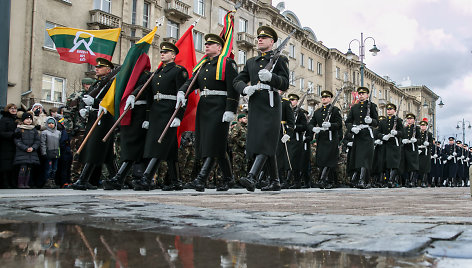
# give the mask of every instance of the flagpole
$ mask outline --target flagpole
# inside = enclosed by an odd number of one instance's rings
[[[158,138],[158,143],[161,143],[170,126],[172,122],[175,118],[178,112],[182,105],[180,102],[179,105],[175,110],[168,122],[159,139]],[[195,75],[194,75],[185,95],[186,99],[190,93],[193,86],[196,81],[196,79],[198,76],[201,69],[202,68],[199,68]]]
[[[79,154],[83,149],[86,143],[90,137],[94,130],[97,126],[104,114],[102,111],[92,126],[87,135],[84,139],[82,143],[77,152]]]

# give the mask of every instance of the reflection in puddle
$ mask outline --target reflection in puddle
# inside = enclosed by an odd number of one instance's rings
[[[378,256],[366,256],[349,254],[337,252],[317,251],[307,248],[293,248],[248,244],[237,241],[214,240],[207,238],[165,235],[149,232],[127,231],[116,231],[62,223],[12,223],[0,225],[0,267],[138,267],[273,267],[433,267],[433,259],[422,256],[414,258],[405,258]]]

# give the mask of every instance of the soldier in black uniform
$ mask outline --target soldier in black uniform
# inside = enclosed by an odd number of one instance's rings
[[[379,133],[380,133],[384,148],[384,161],[383,165],[386,172],[388,176],[387,181],[387,186],[391,189],[396,183],[396,182],[401,161],[402,147],[403,127],[403,120],[396,115],[397,109],[396,105],[389,103],[386,107],[387,111],[387,115],[386,120],[380,121],[379,126]]]
[[[319,187],[329,189],[333,188],[336,184],[334,179],[338,162],[340,140],[342,129],[342,119],[340,109],[335,106],[331,108],[332,104],[331,103],[333,96],[331,92],[326,90],[321,92],[321,107],[315,111],[313,116],[309,123],[309,128],[316,134],[315,138],[317,142],[317,149],[315,161],[317,167],[322,171],[319,184]],[[331,114],[328,114],[330,108],[332,109]]]
[[[378,116],[378,123],[377,127],[373,128],[374,134],[374,154],[371,175],[371,179],[370,183],[372,187],[381,187],[386,186],[386,182],[384,179],[384,154],[385,149],[384,142],[382,139],[382,135],[380,132],[380,123],[386,120],[386,116]]]
[[[291,186],[292,168],[292,162],[290,153],[288,145],[289,139],[293,132],[295,124],[295,117],[291,107],[291,101],[287,98],[283,97],[283,90],[278,90],[279,94],[281,97],[281,104],[282,116],[280,126],[280,130],[279,134],[282,138],[278,140],[277,145],[276,156],[278,171],[279,178],[281,183],[281,188],[286,189]],[[268,169],[269,165],[265,165],[265,169],[269,170]]]
[[[285,56],[280,56],[271,72],[264,68],[268,64],[273,53],[272,49],[274,44],[278,38],[275,30],[267,26],[260,26],[257,31],[258,49],[262,54],[247,61],[242,72],[240,72],[234,82],[235,89],[242,94],[249,96],[249,107],[247,141],[246,151],[248,156],[254,159],[253,164],[249,172],[248,176],[240,179],[240,183],[249,191],[254,191],[255,187],[255,182],[266,160],[268,160],[271,182],[268,186],[260,189],[278,191],[281,189],[278,172],[276,155],[278,142],[281,138],[277,133],[280,129],[282,114],[282,105],[278,90],[286,91],[289,85],[288,80],[289,75],[288,60]],[[288,140],[286,135],[282,136],[284,142]]]
[[[428,184],[428,176],[431,170],[431,155],[433,143],[433,138],[431,132],[427,131],[428,125],[427,117],[423,119],[420,123],[420,134],[418,139],[419,159],[419,172],[418,181],[417,185],[424,188]]]
[[[464,176],[464,161],[463,163],[464,157],[464,151],[462,145],[462,141],[458,140],[456,142],[457,148],[456,150],[457,154],[456,159],[457,157],[457,176],[453,179],[451,184],[452,184],[453,187],[457,187],[461,183]]]
[[[369,94],[369,89],[365,87],[359,87],[357,91],[359,95],[359,103],[352,106],[346,120],[346,125],[347,129],[354,133],[354,137],[351,156],[348,160],[355,170],[352,177],[352,183],[356,185],[356,187],[361,189],[366,187],[366,182],[369,177],[369,173],[372,167],[374,147],[374,139],[372,127],[376,127],[378,123],[378,118],[377,105],[368,100]],[[370,107],[370,114],[367,114]],[[359,179],[357,180],[358,175],[359,175]]]
[[[287,144],[292,165],[292,173],[294,182],[290,189],[301,189],[301,173],[303,168],[305,168],[303,160],[304,144],[304,134],[307,128],[307,120],[304,111],[298,104],[300,97],[296,94],[290,94],[288,95],[291,105],[291,109],[295,119],[295,125],[294,130]]]
[[[464,171],[463,186],[466,187],[468,186],[469,177],[470,159],[470,152],[468,146],[468,144],[464,144],[463,146],[464,152],[463,156],[464,156],[463,162],[464,164]]]
[[[443,154],[445,159],[444,162],[443,179],[441,182],[441,185],[445,184],[443,180],[447,180],[446,181],[446,185],[444,186],[450,186],[457,175],[457,171],[458,167],[457,162],[458,149],[456,144],[455,143],[455,138],[453,137],[449,137],[449,143],[444,146]]]
[[[96,58],[97,63],[95,71],[98,79],[89,89],[89,95],[84,96],[83,101],[88,107],[81,109],[80,113],[82,117],[86,117],[88,112],[88,118],[86,130],[87,135],[102,110],[104,114],[101,119],[100,122],[92,133],[80,154],[79,160],[85,164],[79,179],[71,187],[75,190],[97,189],[97,187],[88,182],[95,168],[99,168],[102,164],[106,165],[110,178],[116,174],[116,166],[114,162],[113,143],[114,139],[113,135],[108,139],[106,143],[102,143],[102,139],[114,124],[114,117],[104,109],[99,104],[107,92],[111,85],[111,71],[114,67],[111,62],[103,58]]]
[[[184,67],[175,64],[174,60],[179,51],[177,47],[173,44],[168,42],[162,42],[160,46],[161,52],[161,65],[156,71],[148,87],[144,91],[141,100],[146,100],[149,105],[149,118],[148,122],[143,122],[142,126],[148,129],[144,139],[144,149],[143,158],[149,160],[149,162],[141,178],[133,179],[132,184],[134,190],[150,190],[152,185],[152,181],[161,160],[167,160],[169,175],[172,189],[165,190],[183,190],[179,177],[177,162],[178,146],[176,132],[184,113],[184,108],[180,109],[176,117],[171,124],[162,142],[158,144],[158,140],[176,108],[178,89],[184,84],[188,77],[188,73]],[[135,101],[135,97],[141,88],[139,86],[128,98],[126,102],[126,106],[134,107],[140,100]],[[151,73],[145,73],[140,80],[146,82],[149,78]]]
[[[403,145],[403,152],[404,170],[407,174],[406,180],[404,186],[409,187],[415,186],[415,177],[416,173],[419,169],[419,159],[417,138],[419,137],[420,133],[419,127],[415,124],[416,116],[409,112],[406,116],[407,125],[404,128],[404,133],[402,141]]]
[[[441,141],[436,141],[433,137],[433,144],[431,152],[431,164],[430,179],[430,183],[431,187],[434,187],[439,186],[439,182],[441,177],[442,177],[442,154]]]
[[[202,168],[193,183],[193,187],[198,191],[204,191],[205,184],[215,162],[217,160],[219,168],[223,174],[223,181],[217,182],[217,190],[226,192],[229,188],[229,183],[233,181],[231,166],[227,149],[228,145],[229,123],[234,120],[239,101],[239,94],[233,87],[233,81],[237,74],[237,69],[235,61],[228,57],[224,63],[227,66],[224,80],[216,80],[217,67],[224,41],[220,36],[213,34],[207,34],[205,37],[205,52],[207,59],[200,68],[202,68],[195,82],[195,88],[200,89],[200,98],[197,109],[195,126],[196,144],[196,157],[203,160]],[[178,100],[184,101],[184,93],[192,81],[188,80],[179,90]]]

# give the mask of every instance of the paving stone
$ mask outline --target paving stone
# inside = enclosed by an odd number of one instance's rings
[[[437,241],[432,244],[430,248],[427,249],[428,254],[437,257],[463,258],[468,259],[472,259],[472,240],[458,240],[456,241]]]

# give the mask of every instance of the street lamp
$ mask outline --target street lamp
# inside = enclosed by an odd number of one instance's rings
[[[375,43],[375,39],[372,37],[366,37],[364,40],[363,34],[361,31],[361,35],[360,42],[358,39],[354,39],[350,41],[348,50],[346,54],[348,60],[352,60],[354,55],[354,54],[351,49],[351,43],[356,40],[359,44],[359,55],[361,63],[360,72],[361,70],[361,86],[364,86],[364,67],[365,47],[365,43],[368,39],[372,39],[374,43],[372,48],[368,51],[371,52],[373,56],[376,56],[379,51],[380,53],[380,49],[378,49]]]
[[[439,96],[440,101],[438,105],[440,109],[441,108],[445,105],[443,102],[441,97]]]
[[[459,124],[461,123],[462,125],[462,135],[463,137],[462,142],[465,143],[465,122],[469,123],[468,124],[468,129],[471,129],[472,127],[470,121],[465,121],[463,118],[462,121],[458,121],[457,124],[456,128],[459,130],[460,128]]]

